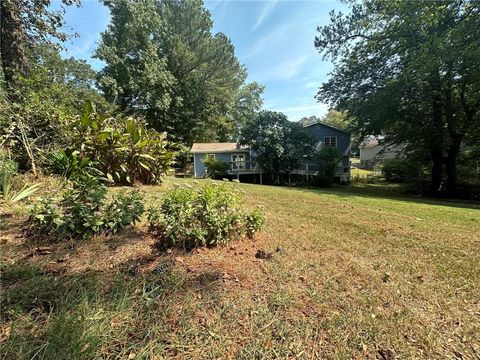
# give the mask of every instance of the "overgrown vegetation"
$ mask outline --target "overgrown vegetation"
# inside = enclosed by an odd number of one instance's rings
[[[74,124],[72,130],[73,143],[83,159],[95,159],[95,168],[106,178],[118,184],[132,184],[137,181],[147,184],[158,183],[171,167],[175,156],[173,146],[166,138],[166,134],[147,128],[145,122],[140,119],[130,118],[114,118],[97,112],[93,103],[87,101],[84,106],[81,117]]]
[[[47,171],[49,171],[53,174],[57,174],[67,179],[85,175],[91,171],[94,170],[92,166],[93,164],[91,160],[87,157],[80,158],[80,152],[76,150],[66,149],[62,149],[46,154],[44,162]]]
[[[214,157],[208,157],[204,158],[203,163],[205,166],[207,170],[207,176],[212,179],[221,179],[225,178],[228,174],[228,169],[229,171],[230,167],[228,163],[224,161],[215,159]]]
[[[313,184],[317,186],[325,187],[329,187],[333,182],[334,178],[341,163],[342,159],[341,155],[336,148],[327,147],[319,151],[314,154],[314,159],[319,163],[319,169],[318,173],[314,179]]]
[[[264,219],[261,211],[245,212],[239,189],[233,186],[222,183],[210,182],[198,187],[185,186],[176,188],[167,194],[160,207],[156,207],[148,209],[148,218],[150,225],[150,230],[158,239],[161,248],[180,247],[188,251],[199,246],[205,246],[209,247],[226,244],[245,235],[252,238],[257,231],[261,229]]]
[[[46,196],[33,206],[28,222],[28,232],[30,236],[42,237],[48,240],[85,239],[100,234],[110,234],[118,232],[128,226],[137,223],[144,211],[142,194],[135,190],[114,195],[112,200],[107,201],[107,189],[97,177],[85,175],[75,179],[67,190],[62,193],[58,199],[50,196]]]

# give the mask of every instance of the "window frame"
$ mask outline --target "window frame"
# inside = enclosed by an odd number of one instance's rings
[[[338,139],[337,136],[324,136],[324,147],[328,147],[337,148],[338,143]],[[332,139],[335,139],[335,146],[332,145]],[[328,146],[327,143],[327,137],[329,141],[328,142]]]
[[[246,166],[246,154],[244,153],[232,153],[231,156],[232,169],[235,170],[245,170]],[[239,155],[243,157],[243,160],[238,160],[234,161],[234,156],[236,156],[238,157]],[[244,164],[243,165],[242,167],[238,167],[238,163]]]

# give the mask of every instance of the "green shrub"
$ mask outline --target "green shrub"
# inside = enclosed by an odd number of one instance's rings
[[[212,179],[221,179],[228,175],[229,165],[227,162],[213,158],[207,158],[209,157],[205,158],[203,162],[207,170],[207,177],[211,178]]]
[[[86,238],[103,233],[115,233],[139,220],[144,210],[141,194],[135,190],[115,196],[109,203],[106,199],[107,189],[98,178],[89,175],[78,178],[73,182],[71,187],[64,192],[59,199],[48,197],[42,199],[33,206],[28,222],[30,227],[30,235],[42,235],[55,238],[65,237],[72,238]]]
[[[377,183],[381,180],[379,176],[375,175],[361,175],[357,173],[350,176],[350,183],[353,184],[373,184]]]
[[[12,160],[5,156],[0,156],[0,174],[5,175],[3,174],[8,174],[13,175],[17,173],[18,169],[18,163]]]
[[[391,159],[385,160],[382,166],[382,173],[386,181],[390,182],[399,183],[403,183],[408,181],[412,177],[416,177],[416,167],[409,161],[405,159],[393,158],[395,159]]]
[[[159,183],[173,165],[175,153],[172,149],[176,146],[166,140],[166,133],[159,133],[152,129],[148,129],[145,122],[141,119],[129,118],[113,118],[96,112],[94,105],[90,102],[86,102],[81,116],[72,128],[74,148],[80,151],[80,159],[88,158],[95,160],[95,166],[104,177],[117,184],[132,184],[136,181],[144,183]]]
[[[235,239],[245,235],[252,237],[263,226],[263,214],[258,209],[250,213],[246,212],[239,191],[233,186],[210,182],[198,188],[188,187],[179,187],[169,192],[159,207],[148,209],[148,218],[150,225],[150,230],[159,240],[161,247],[166,248],[177,246],[188,250],[200,246],[209,246],[224,245]]]
[[[313,180],[313,186],[328,187],[332,184],[336,174],[338,166],[342,159],[341,155],[337,149],[329,147],[326,147],[316,153],[315,158],[318,161],[320,170],[317,175]]]
[[[81,158],[79,151],[74,151],[70,149],[54,151],[46,155],[44,163],[47,168],[54,174],[61,175],[67,179],[68,179],[84,175],[93,169],[93,164],[89,158],[85,157]]]
[[[107,232],[114,233],[118,232],[124,228],[139,221],[144,211],[143,196],[139,191],[130,191],[128,192],[123,192],[115,196],[111,202],[107,206],[105,211],[104,222],[107,229]]]
[[[244,221],[245,221],[246,233],[249,238],[253,238],[254,234],[259,231],[263,227],[265,220],[264,214],[259,208],[256,209],[250,213],[245,214]]]

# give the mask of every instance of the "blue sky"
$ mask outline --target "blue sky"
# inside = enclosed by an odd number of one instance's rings
[[[329,107],[325,104],[319,103],[313,98],[322,82],[328,78],[328,74],[332,69],[332,63],[322,61],[321,56],[313,46],[317,26],[327,24],[329,11],[333,9],[346,10],[344,5],[336,1],[297,1],[293,0],[245,1],[207,1],[204,5],[211,11],[214,23],[214,32],[223,32],[231,39],[236,49],[237,58],[247,67],[249,75],[248,81],[256,81],[265,85],[264,100],[264,109],[280,111],[286,114],[290,120],[297,120],[304,116],[322,116]],[[102,62],[90,58],[100,38],[100,32],[105,30],[109,22],[109,11],[96,0],[82,0],[82,8],[68,8],[66,16],[67,25],[79,34],[78,38],[71,40],[66,44],[68,56],[85,59],[97,70],[103,66]]]

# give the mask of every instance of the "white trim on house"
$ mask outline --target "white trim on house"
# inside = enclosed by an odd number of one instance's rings
[[[244,170],[245,168],[246,154],[245,152],[243,152],[238,153],[232,153],[231,156],[232,170]],[[239,168],[237,165],[238,162],[243,163],[243,167]],[[234,156],[238,157],[236,158],[238,159],[234,160]],[[237,158],[241,157],[242,159],[240,160]]]
[[[197,177],[196,166],[196,162],[195,155],[193,155],[193,163],[194,171],[194,175],[195,179]]]

